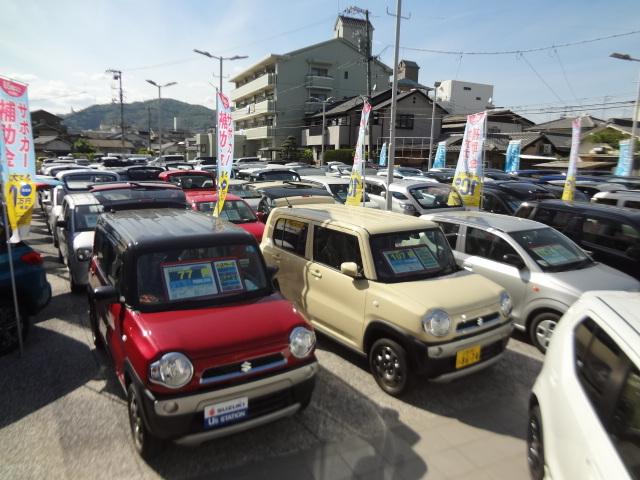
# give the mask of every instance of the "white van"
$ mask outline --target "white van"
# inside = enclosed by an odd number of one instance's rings
[[[616,190],[614,191],[600,192],[594,195],[591,199],[592,203],[604,204],[608,205],[638,209],[640,209],[640,190]]]

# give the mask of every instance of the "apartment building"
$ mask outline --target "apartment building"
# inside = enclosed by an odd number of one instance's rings
[[[272,54],[230,79],[236,85],[230,96],[235,108],[232,115],[237,133],[244,136],[245,141],[238,144],[235,156],[271,156],[288,136],[294,136],[300,145],[305,115],[319,111],[324,100],[332,101],[367,93],[367,35],[371,43],[373,36],[372,24],[360,19],[339,15],[334,26],[334,36],[329,40],[283,54]],[[371,85],[379,92],[387,89],[392,69],[377,60],[371,60]]]
[[[482,111],[492,107],[493,85],[454,80],[445,80],[436,88],[437,102],[452,114],[462,114],[466,115]]]

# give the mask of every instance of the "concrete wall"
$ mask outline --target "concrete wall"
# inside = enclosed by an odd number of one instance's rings
[[[437,98],[451,114],[468,114],[483,111],[489,103],[489,98],[493,97],[493,86],[491,85],[453,80],[446,80],[441,83],[437,90]]]

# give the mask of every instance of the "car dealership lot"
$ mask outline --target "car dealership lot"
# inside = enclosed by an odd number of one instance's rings
[[[39,218],[33,228],[31,245],[43,253],[54,294],[51,304],[37,316],[22,358],[16,353],[0,358],[0,444],[0,478],[75,478],[98,477],[123,478],[209,478],[213,472],[221,472],[215,478],[256,478],[268,475],[274,478],[425,478],[527,479],[525,440],[529,391],[541,366],[542,356],[532,346],[512,338],[503,359],[494,367],[450,384],[421,383],[400,401],[382,392],[367,370],[366,361],[324,338],[319,339],[317,356],[321,366],[311,406],[301,414],[260,428],[190,448],[170,446],[149,465],[136,454],[131,442],[125,400],[105,356],[92,348],[85,295],[70,293],[66,268],[61,265]]]

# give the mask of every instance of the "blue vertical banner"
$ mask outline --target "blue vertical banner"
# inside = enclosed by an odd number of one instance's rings
[[[615,170],[614,174],[618,176],[631,176],[632,166],[630,151],[630,140],[621,140],[619,143],[619,158],[617,166]]]
[[[380,152],[379,161],[379,166],[383,167],[386,166],[387,158],[387,143],[385,142],[382,147]]]
[[[27,85],[0,77],[0,134],[2,138],[2,155],[0,156],[3,192],[6,204],[9,223],[13,232],[11,239],[11,243],[17,243],[28,233],[36,197],[33,179],[35,175],[35,155],[27,90]]]
[[[520,169],[520,162],[521,140],[511,140],[508,145],[506,153],[505,166],[505,173],[514,172]]]
[[[438,143],[434,161],[431,168],[444,168],[446,164],[446,143],[447,142],[443,141]]]

